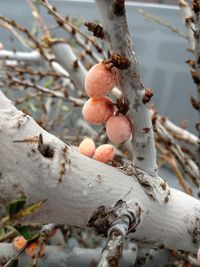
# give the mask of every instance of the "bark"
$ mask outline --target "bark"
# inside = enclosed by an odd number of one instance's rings
[[[30,222],[65,224],[92,228],[99,234],[106,235],[109,227],[116,218],[129,212],[136,213],[136,208],[141,211],[135,232],[130,228],[130,235],[137,241],[150,247],[162,246],[196,252],[200,242],[200,229],[199,225],[200,211],[200,201],[172,188],[169,196],[165,184],[161,184],[159,189],[144,182],[149,181],[149,175],[139,169],[127,165],[122,171],[79,154],[74,148],[66,144],[40,127],[31,117],[18,110],[14,106],[1,92],[0,95],[0,193],[0,218],[5,214],[5,206],[9,201],[26,196],[28,204],[40,201],[45,201],[40,210],[26,218],[22,218],[17,221],[21,223]],[[43,147],[37,145],[40,133],[43,138]],[[165,201],[159,203],[157,195]]]

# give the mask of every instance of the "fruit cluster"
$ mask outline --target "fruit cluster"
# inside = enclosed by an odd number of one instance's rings
[[[113,145],[107,144],[100,145],[100,146],[96,148],[94,141],[90,138],[85,138],[79,145],[79,152],[84,155],[91,158],[93,157],[94,159],[104,163],[106,163],[113,160],[115,153],[115,149]]]
[[[111,99],[107,96],[116,84],[116,73],[114,68],[110,68],[104,63],[98,63],[91,68],[88,72],[85,81],[85,88],[87,95],[91,98],[83,105],[82,113],[84,120],[92,124],[101,124],[106,123],[106,132],[109,139],[112,143],[116,144],[120,144],[126,141],[130,138],[132,131],[131,123],[127,117],[119,112],[119,110],[116,110],[116,106]]]

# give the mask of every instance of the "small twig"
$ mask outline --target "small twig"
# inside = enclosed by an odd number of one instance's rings
[[[170,134],[161,124],[157,119],[154,126],[155,128],[155,130],[161,140],[162,141],[163,141],[166,147],[177,159],[181,165],[182,167],[192,180],[196,186],[197,185],[199,188],[200,182],[199,169],[195,162],[187,155],[183,152],[180,146],[175,142],[173,137]]]
[[[139,13],[143,15],[146,19],[152,22],[154,22],[165,27],[169,29],[173,32],[177,33],[180,36],[186,39],[188,39],[187,35],[186,35],[178,29],[173,27],[173,26],[157,17],[155,17],[155,16],[148,13],[141,9],[139,9]]]
[[[184,0],[179,0],[179,4],[180,12],[185,24],[186,28],[187,37],[189,46],[189,50],[194,51],[195,45],[194,35],[193,33],[194,25],[190,19],[188,18],[192,18],[192,12],[191,8],[188,3]]]
[[[28,87],[33,88],[43,93],[50,95],[50,96],[60,98],[65,100],[71,102],[77,106],[83,106],[85,102],[84,100],[70,96],[65,96],[62,92],[56,91],[51,90],[45,87],[31,82],[32,81],[26,80],[21,80],[17,78],[13,77],[12,77],[10,81],[5,82],[0,85],[3,86],[14,86],[18,85],[22,86],[26,88]]]
[[[68,20],[63,18],[54,6],[53,6],[46,0],[40,0],[41,5],[48,9],[49,13],[50,14],[55,18],[57,22],[63,29],[72,34],[75,35],[76,32],[80,34],[85,40],[91,42],[95,48],[96,48],[98,52],[102,53],[102,48],[95,42],[93,38],[89,37],[78,28],[74,25]]]
[[[29,41],[22,36],[16,31],[14,27],[5,22],[0,22],[0,27],[2,27],[6,29],[12,33],[20,42],[24,47],[29,48],[30,48],[30,46]]]
[[[157,120],[159,120],[162,125],[173,135],[173,137],[179,140],[181,140],[191,144],[195,146],[199,146],[198,145],[199,140],[198,137],[191,133],[187,130],[180,127],[176,125],[168,119],[169,118],[157,114]]]
[[[118,266],[118,263],[122,255],[124,240],[126,234],[127,234],[129,227],[130,222],[130,218],[127,216],[123,216],[115,221],[111,226],[109,230],[108,238],[105,246],[102,252],[98,267]]]
[[[30,40],[32,43],[32,48],[36,48],[39,52],[47,61],[51,66],[51,61],[52,59],[50,55],[46,52],[46,47],[41,43],[32,35],[28,29],[20,25],[13,20],[11,20],[1,15],[0,16],[0,20],[1,20],[16,28],[18,30],[27,36],[28,40]]]

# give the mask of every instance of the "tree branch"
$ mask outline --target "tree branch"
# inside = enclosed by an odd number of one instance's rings
[[[160,192],[147,183],[149,176],[141,170],[127,165],[122,171],[81,155],[72,147],[65,144],[57,138],[43,130],[32,118],[17,110],[13,105],[1,92],[0,94],[0,187],[0,217],[5,216],[5,205],[12,200],[26,197],[28,205],[37,202],[43,203],[40,210],[28,217],[18,218],[16,222],[21,223],[28,222],[66,224],[92,228],[99,234],[106,235],[111,224],[128,209],[134,212],[136,203],[141,208],[140,223],[135,232],[130,229],[130,236],[140,243],[144,243],[151,247],[165,246],[171,248],[176,248],[196,252],[200,243],[199,223],[200,211],[200,201],[177,190],[171,188],[169,197],[165,184],[160,184]],[[51,153],[41,153],[38,149],[39,134],[42,134],[44,144]],[[166,203],[162,204],[157,201],[156,194],[161,194]]]
[[[156,178],[157,174],[156,153],[153,129],[149,112],[144,102],[145,92],[146,92],[140,78],[140,72],[138,63],[135,52],[129,33],[124,9],[123,8],[123,4],[121,9],[122,13],[118,14],[114,10],[115,3],[117,5],[118,1],[96,0],[96,2],[100,10],[104,24],[104,29],[109,45],[110,50],[112,55],[118,54],[127,58],[131,64],[126,70],[117,70],[119,87],[128,101],[129,103],[129,117],[133,127],[133,135],[132,139],[133,151],[133,165],[145,171],[152,176]]]

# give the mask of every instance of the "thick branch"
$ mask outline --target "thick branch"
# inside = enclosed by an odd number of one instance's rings
[[[136,204],[141,208],[140,224],[135,233],[130,231],[134,239],[141,243],[146,243],[151,247],[163,245],[170,248],[176,248],[196,252],[200,242],[199,224],[200,210],[200,201],[172,188],[169,199],[167,199],[166,184],[160,184],[161,191],[157,192],[150,184],[146,184],[148,175],[138,169],[132,167],[123,169],[126,174],[119,170],[81,155],[72,147],[65,144],[57,138],[43,130],[32,118],[17,110],[13,105],[1,92],[0,94],[0,193],[0,216],[2,217],[5,211],[5,206],[9,201],[26,196],[28,204],[45,200],[41,209],[30,217],[19,220],[21,223],[27,221],[42,223],[54,223],[69,224],[84,227],[88,226],[94,229],[97,233],[106,234],[113,221],[123,214],[125,209],[133,212]],[[38,137],[42,133],[45,150],[38,150]],[[166,203],[162,204],[156,201],[156,194],[162,192]]]

